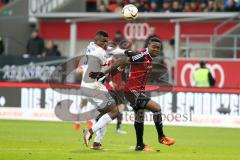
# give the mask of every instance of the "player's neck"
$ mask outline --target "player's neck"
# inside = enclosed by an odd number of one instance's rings
[[[149,51],[147,47],[146,50],[146,51],[149,55],[152,60],[154,58]]]
[[[95,45],[96,47],[105,51],[107,51],[105,49],[95,43]]]

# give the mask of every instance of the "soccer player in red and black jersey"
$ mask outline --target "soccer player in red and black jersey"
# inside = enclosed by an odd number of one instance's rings
[[[157,38],[152,38],[149,42],[148,47],[144,49],[138,54],[134,54],[130,51],[125,51],[125,53],[128,57],[122,59],[111,65],[111,67],[103,73],[101,72],[94,72],[90,73],[90,77],[98,79],[104,76],[110,72],[116,69],[120,66],[123,66],[129,64],[131,68],[128,81],[126,83],[124,90],[125,98],[129,101],[131,105],[137,114],[142,112],[138,112],[145,109],[149,110],[153,112],[153,118],[158,135],[158,141],[166,145],[172,145],[176,142],[174,140],[165,136],[163,131],[162,116],[160,105],[152,100],[144,93],[146,84],[152,68],[152,62],[153,58],[159,55],[162,47],[162,42]],[[137,142],[136,150],[139,151],[144,150],[148,150],[148,148],[143,142],[143,119],[137,118],[134,125],[136,130]],[[138,117],[143,117],[142,115]]]

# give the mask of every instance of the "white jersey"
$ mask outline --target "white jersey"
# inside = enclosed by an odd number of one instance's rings
[[[126,50],[120,48],[118,45],[115,49],[110,52],[113,56],[116,55],[124,55],[124,51]]]
[[[106,50],[105,50],[97,45],[93,42],[90,42],[89,46],[88,44],[86,55],[98,57],[96,58],[99,58],[100,61],[102,66],[106,65],[108,56]]]
[[[89,77],[89,73],[92,72],[98,72],[103,70],[101,69],[105,66],[107,66],[107,60],[108,56],[105,50],[102,48],[98,46],[93,42],[90,42],[89,46],[88,44],[86,55],[81,63],[83,68],[83,76],[81,84],[81,86],[86,87],[93,89],[100,89],[105,91],[106,90],[104,85],[102,83],[95,80]]]

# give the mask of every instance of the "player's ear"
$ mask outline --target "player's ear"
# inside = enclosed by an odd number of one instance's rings
[[[163,43],[161,41],[160,46],[160,50],[163,50]]]
[[[98,40],[99,41],[96,37],[95,42],[95,44],[98,44]]]

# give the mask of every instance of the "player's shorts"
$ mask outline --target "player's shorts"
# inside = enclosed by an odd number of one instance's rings
[[[126,99],[125,100],[124,92],[120,91],[109,90],[110,95],[112,96],[118,106],[120,104],[125,104],[126,105],[128,103]]]
[[[129,90],[128,92],[124,92],[124,95],[126,99],[130,102],[130,106],[133,107],[134,110],[136,111],[140,109],[145,109],[148,102],[151,100],[143,91]]]
[[[94,82],[96,83],[83,83],[81,86],[80,91],[81,89],[81,94],[87,97],[88,101],[89,102],[93,105],[100,111],[105,111],[110,109],[111,107],[116,106],[116,103],[114,99],[103,84],[99,82]]]

